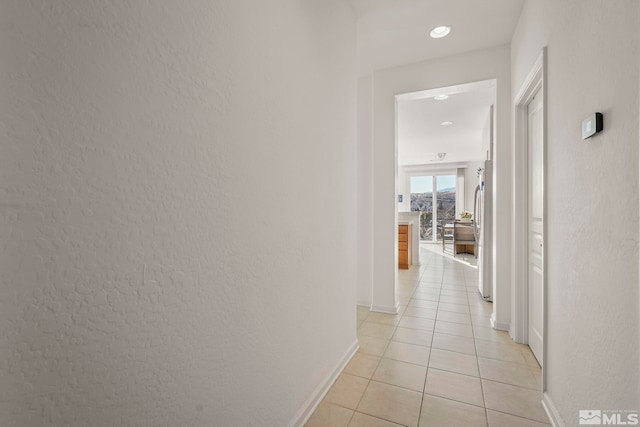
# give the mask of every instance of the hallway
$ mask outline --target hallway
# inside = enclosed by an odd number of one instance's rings
[[[489,319],[493,305],[482,300],[477,292],[477,268],[441,253],[441,246],[421,243],[421,266],[399,271],[400,314],[394,315],[371,312],[365,307],[358,307],[357,318],[360,349],[347,366],[308,422],[306,427],[333,426],[435,426],[439,427],[456,426],[523,427],[545,426],[548,421],[541,404],[541,369],[527,346],[514,343],[506,332],[491,329]]]

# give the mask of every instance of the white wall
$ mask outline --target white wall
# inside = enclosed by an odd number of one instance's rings
[[[512,43],[513,93],[517,93],[526,75],[544,46],[548,44],[547,153],[547,283],[548,315],[547,354],[545,363],[547,400],[555,408],[565,425],[578,425],[578,409],[639,409],[638,298],[638,156],[639,125],[638,3],[634,1],[527,0]],[[596,110],[604,113],[604,132],[586,141],[581,140],[581,121]]]
[[[416,91],[497,78],[497,110],[498,117],[497,136],[498,142],[494,148],[494,158],[496,162],[497,196],[494,201],[495,222],[502,224],[510,222],[511,183],[509,131],[510,121],[510,56],[509,45],[375,72],[373,80],[373,202],[372,207],[374,211],[373,304],[384,309],[392,309],[398,302],[394,286],[396,279],[395,227],[396,217],[396,182],[395,95]],[[497,320],[501,326],[510,322],[510,240],[508,227],[494,227],[494,240],[498,248],[495,278],[500,294],[493,305],[498,309]]]
[[[358,163],[357,219],[358,242],[357,251],[358,255],[357,260],[357,305],[370,306],[372,302],[373,260],[373,219],[374,213],[372,208],[373,198],[373,189],[371,183],[373,179],[373,173],[372,164],[373,154],[371,142],[372,134],[372,76],[368,76],[358,79],[357,129],[358,149],[357,159]]]
[[[487,115],[485,123],[483,127],[481,141],[482,139],[482,150],[483,156],[480,162],[468,162],[465,174],[465,205],[464,209],[473,213],[475,198],[475,190],[479,182],[478,173],[477,172],[479,168],[484,168],[484,160],[487,160],[487,157],[491,148],[491,122],[490,124],[491,116],[490,111],[487,111]]]
[[[356,260],[355,24],[349,6],[341,0],[218,1],[194,0],[187,2],[5,0],[0,7],[0,247],[0,426],[211,426],[284,426],[296,420],[313,394],[355,344]]]

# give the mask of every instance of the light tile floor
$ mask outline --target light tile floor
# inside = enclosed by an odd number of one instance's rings
[[[423,244],[421,248],[421,266],[399,271],[400,314],[393,315],[371,312],[365,307],[357,307],[358,334],[360,349],[346,367],[306,425],[310,427],[388,427],[399,426],[474,427],[533,427],[548,426],[548,420],[541,404],[541,369],[528,347],[514,343],[506,332],[491,330],[489,321],[492,305],[481,298],[477,290],[477,271],[474,257],[443,255],[441,245]]]

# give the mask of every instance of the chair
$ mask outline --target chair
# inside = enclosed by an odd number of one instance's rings
[[[477,256],[477,243],[474,235],[473,220],[467,221],[455,220],[454,225],[453,237],[454,255],[455,255],[461,252],[470,253]],[[458,250],[459,245],[463,247],[461,251]]]
[[[443,248],[443,252],[445,252],[445,246],[446,242],[450,242],[452,244],[452,248],[453,252],[455,252],[454,247],[454,232],[455,228],[453,223],[449,224],[445,224],[442,228],[442,233],[441,237]]]

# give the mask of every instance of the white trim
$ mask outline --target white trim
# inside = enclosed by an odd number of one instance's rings
[[[468,168],[470,163],[474,161],[468,161],[470,162],[443,163],[431,165],[424,164],[420,165],[399,165],[399,167],[404,169],[407,176],[413,176],[450,175],[455,175],[458,168]],[[482,160],[477,161],[482,163]]]
[[[504,331],[510,331],[510,327],[511,325],[507,323],[501,323],[496,321],[495,312],[491,315],[490,319],[491,327],[494,329]]]
[[[317,387],[296,414],[293,419],[288,425],[291,427],[302,427],[307,422],[331,387],[348,363],[360,348],[357,339],[349,348],[345,355],[340,360],[328,377]]]
[[[369,309],[371,309],[371,301],[357,301],[357,306],[363,306]]]
[[[512,282],[513,289],[512,296],[512,323],[510,332],[514,340],[519,343],[528,343],[529,316],[528,303],[528,245],[527,226],[528,162],[526,149],[527,137],[527,106],[538,92],[543,95],[543,176],[542,180],[543,192],[543,285],[543,331],[542,354],[542,391],[546,391],[547,335],[547,252],[547,228],[546,177],[547,111],[546,102],[547,98],[546,87],[547,49],[544,47],[524,82],[514,101],[514,120],[513,181],[512,230],[513,263]]]
[[[370,309],[371,311],[384,313],[389,314],[398,314],[399,312],[399,305],[395,306],[396,307],[378,306],[372,305]]]
[[[566,427],[566,425],[562,419],[554,403],[547,392],[543,393],[542,405],[549,419],[550,423],[553,427]]]
[[[514,106],[515,113],[513,162],[514,172],[513,199],[513,238],[513,273],[512,281],[514,285],[513,300],[513,327],[511,331],[514,340],[519,343],[528,343],[528,296],[527,255],[528,251],[527,236],[527,171],[528,167],[526,150],[527,132],[527,106],[534,96],[543,87],[543,75],[545,51],[543,50],[530,71],[515,99]],[[543,127],[546,127],[546,117],[543,115]],[[543,114],[545,109],[543,98]]]

